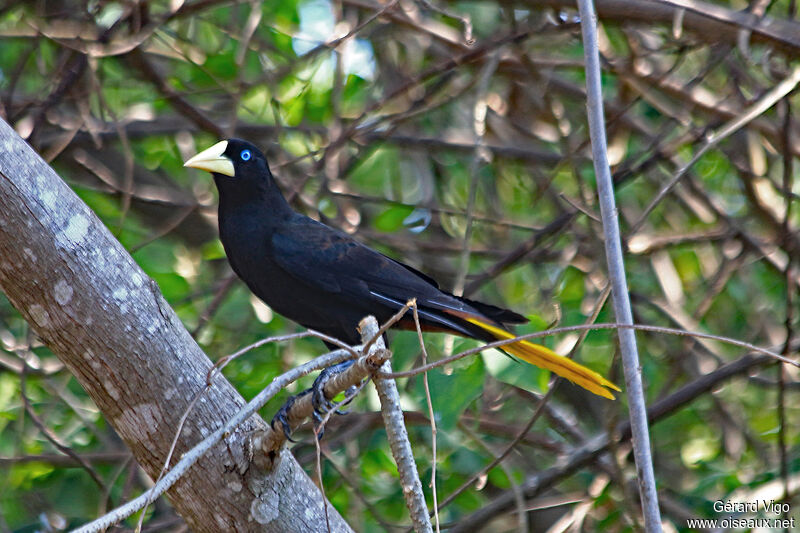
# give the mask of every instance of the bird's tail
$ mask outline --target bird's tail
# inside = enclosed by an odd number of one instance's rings
[[[520,340],[503,346],[503,350],[531,364],[548,370],[573,382],[591,392],[609,399],[615,399],[614,395],[608,390],[621,391],[619,387],[596,372],[554,352],[544,346],[524,340]],[[487,332],[498,340],[513,339],[515,335],[499,327],[487,323],[472,317],[464,317],[465,320]]]

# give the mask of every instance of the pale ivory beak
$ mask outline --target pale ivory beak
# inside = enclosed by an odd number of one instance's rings
[[[233,163],[224,153],[227,148],[228,141],[221,141],[216,144],[192,157],[184,163],[184,167],[189,167],[225,175],[231,177],[235,177],[235,171]]]

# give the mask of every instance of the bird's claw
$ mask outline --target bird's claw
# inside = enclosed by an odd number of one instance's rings
[[[288,420],[288,416],[295,402],[306,395],[311,394],[311,401],[313,408],[312,416],[318,439],[325,433],[322,424],[325,415],[334,408],[334,404],[325,396],[324,387],[331,378],[347,369],[354,363],[350,360],[324,369],[313,383],[312,387],[288,398],[272,419],[271,426],[275,430],[275,423],[279,424],[286,438],[291,442],[297,442],[290,437],[292,431]],[[358,389],[354,385],[345,390],[345,398],[341,405],[347,405],[355,396]],[[348,412],[336,409],[335,414],[343,415]]]
[[[290,396],[280,409],[277,412],[272,419],[270,424],[274,431],[275,428],[275,422],[279,423],[287,440],[291,442],[297,442],[290,437],[292,431],[288,419],[288,415],[295,402],[300,398],[307,395],[312,392],[312,389],[307,389],[294,396]],[[316,420],[316,412],[315,414],[315,422]]]
[[[312,394],[312,405],[316,414],[323,416],[335,406],[326,396],[324,388],[328,381],[334,376],[341,373],[351,366],[355,361],[350,360],[325,368],[315,380],[311,388]],[[351,387],[345,393],[345,399],[342,405],[346,405],[353,399],[355,392],[355,388]],[[346,414],[346,412],[337,409],[335,414]]]

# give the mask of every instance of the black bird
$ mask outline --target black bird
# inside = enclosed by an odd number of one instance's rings
[[[524,317],[512,311],[453,295],[441,290],[435,280],[413,268],[373,250],[344,233],[294,211],[285,200],[272,175],[265,156],[252,144],[237,138],[222,141],[190,158],[184,165],[211,172],[219,191],[219,226],[220,238],[232,268],[254,293],[274,310],[306,327],[322,332],[349,344],[358,344],[357,324],[364,316],[374,315],[380,323],[389,320],[410,298],[416,298],[422,330],[445,332],[488,342],[515,337],[502,325],[527,322]],[[540,345],[525,341],[504,345],[504,350],[532,364],[549,370],[600,396],[615,399],[609,389],[620,391],[618,387],[597,373]],[[396,327],[414,330],[413,315],[409,312]]]

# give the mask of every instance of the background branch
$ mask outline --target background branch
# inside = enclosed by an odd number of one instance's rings
[[[628,291],[612,178],[608,162],[597,35],[597,21],[592,0],[579,0],[586,67],[587,106],[593,161],[596,175],[612,298],[617,321],[624,325],[633,325],[633,318]],[[635,334],[634,330],[625,328],[618,330],[624,372],[631,424],[633,432],[633,444],[638,476],[638,482],[646,531],[654,533],[661,531],[661,521],[652,460],[645,399]]]

